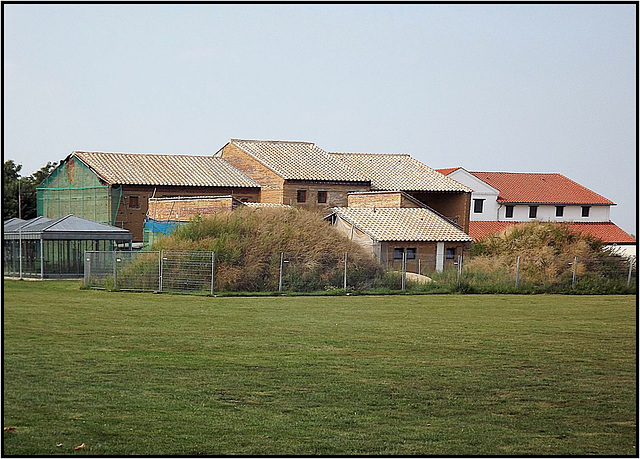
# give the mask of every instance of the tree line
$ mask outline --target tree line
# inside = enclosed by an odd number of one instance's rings
[[[3,221],[16,217],[20,217],[25,220],[37,217],[37,200],[36,187],[44,181],[59,164],[56,162],[47,162],[47,164],[29,176],[23,177],[19,174],[23,166],[15,163],[12,159],[4,162],[3,175],[3,202],[2,206],[3,216]]]

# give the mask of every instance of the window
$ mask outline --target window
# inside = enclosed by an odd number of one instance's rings
[[[327,201],[327,191],[318,191],[317,198],[317,202],[320,203],[326,203]]]
[[[455,253],[456,249],[454,248],[446,248],[445,256],[447,260],[453,260],[455,257]]]
[[[537,216],[537,212],[538,206],[529,206],[529,218],[536,218]]]
[[[555,208],[556,210],[556,214],[555,212],[556,217],[562,217],[564,212],[564,206],[556,206]]]
[[[589,217],[590,207],[591,206],[582,206],[582,211],[581,216],[584,217]]]
[[[505,218],[513,218],[514,205],[508,205],[506,206],[505,207]]]
[[[394,260],[402,260],[403,256],[404,250],[403,248],[394,248],[394,257],[393,255]]]
[[[474,213],[482,213],[483,211],[483,205],[484,199],[474,199]]]
[[[297,201],[298,203],[302,203],[306,202],[307,191],[305,190],[297,190]]]
[[[412,259],[410,260],[416,259],[416,255],[417,249],[415,248],[407,248],[406,251],[406,259],[408,260]]]
[[[139,196],[129,196],[129,200],[128,205],[129,208],[140,209]]]

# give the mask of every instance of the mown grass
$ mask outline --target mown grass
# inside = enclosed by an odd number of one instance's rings
[[[215,298],[80,290],[77,282],[4,281],[4,425],[16,428],[3,434],[3,455],[195,455],[361,455],[637,455],[636,398],[636,313],[634,296],[471,295]],[[73,448],[83,442],[87,447],[74,453]]]

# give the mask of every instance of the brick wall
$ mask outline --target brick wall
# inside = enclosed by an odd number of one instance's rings
[[[234,145],[229,143],[221,150],[221,156],[232,165],[260,184],[262,188],[261,193],[260,202],[270,203],[289,204],[283,201],[283,197],[284,179]]]
[[[469,230],[469,221],[471,193],[457,192],[409,192],[412,196],[451,220],[460,225],[467,234]]]
[[[124,184],[116,218],[116,226],[125,228],[133,233],[133,242],[143,242],[143,225],[145,216],[148,210],[148,199],[153,196],[157,198],[164,197],[193,196],[232,196],[241,201],[260,202],[260,189],[243,188],[199,187],[145,186],[125,185]]]
[[[432,242],[391,241],[382,243],[382,262],[390,268],[400,271],[402,267],[402,259],[394,260],[394,248],[402,248],[406,251],[407,248],[416,248],[416,258],[412,260],[407,259],[407,271],[417,273],[419,267],[421,274],[428,275],[434,272],[436,268],[436,264],[437,242]],[[466,247],[464,243],[448,242],[444,242],[445,254],[447,249],[454,249],[455,251],[452,260],[445,257],[444,264],[445,270],[458,260],[458,255],[462,255]]]
[[[283,195],[283,203],[306,209],[315,210],[329,209],[333,207],[343,207],[347,206],[348,200],[347,196],[349,192],[358,191],[368,191],[370,186],[354,183],[343,184],[328,182],[292,181],[287,181],[284,186]],[[297,202],[298,190],[306,192],[306,202]],[[324,192],[326,197],[326,203],[318,203],[319,192]]]
[[[229,196],[227,197],[189,198],[185,199],[178,198],[174,199],[158,198],[149,198],[148,205],[148,217],[158,220],[168,220],[187,221],[192,217],[198,214],[203,215],[208,215],[223,211],[232,211],[238,204],[238,202]]]
[[[384,208],[415,208],[420,207],[420,204],[416,202],[405,194],[398,191],[396,192],[380,192],[356,194],[352,194],[348,196],[348,206],[356,208],[369,208],[373,207]]]

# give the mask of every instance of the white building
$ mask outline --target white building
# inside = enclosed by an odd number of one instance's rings
[[[636,255],[636,240],[610,221],[610,208],[616,203],[558,173],[469,172],[462,167],[437,170],[472,189],[469,234],[476,240],[516,222],[538,221],[570,223],[572,229],[596,237],[626,256]]]

